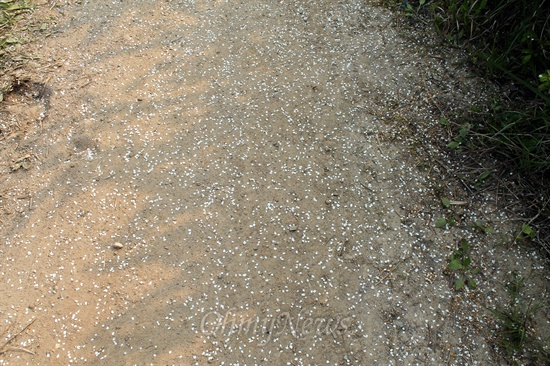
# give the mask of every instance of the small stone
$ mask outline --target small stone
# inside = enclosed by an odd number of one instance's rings
[[[289,225],[289,231],[294,232],[298,230],[298,225],[294,224],[290,224],[292,225]]]
[[[122,244],[119,242],[115,242],[112,246],[113,249],[117,249],[118,250],[123,248],[124,247],[123,244]]]

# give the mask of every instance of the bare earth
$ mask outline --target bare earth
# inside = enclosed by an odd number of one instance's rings
[[[2,335],[0,365],[203,365],[466,365],[503,364],[502,351],[496,348],[494,317],[486,310],[508,302],[502,287],[512,269],[528,279],[528,293],[546,298],[548,269],[535,253],[508,244],[518,223],[491,192],[472,192],[456,180],[447,179],[457,167],[443,152],[431,151],[438,157],[421,164],[422,137],[439,133],[440,108],[483,98],[483,86],[446,60],[446,54],[430,55],[402,36],[389,11],[358,0],[335,1],[85,0],[49,2],[35,12],[48,12],[58,21],[51,36],[34,44],[45,68],[2,102],[2,138],[0,150],[0,219],[2,242],[0,249],[0,318]],[[473,266],[480,269],[475,290],[454,291],[454,275],[446,270],[450,255],[463,237],[471,243]],[[440,204],[441,196],[466,203],[453,209],[459,223],[451,228],[435,228],[435,221],[450,212]],[[549,335],[549,308],[541,309],[534,324],[541,338]],[[479,219],[497,232],[483,235],[470,224]]]

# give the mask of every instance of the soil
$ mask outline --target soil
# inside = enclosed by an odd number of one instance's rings
[[[1,365],[203,365],[375,365],[482,365],[506,363],[503,352],[498,346],[496,320],[489,311],[510,301],[502,287],[513,271],[526,278],[526,295],[545,302],[549,283],[546,263],[533,251],[518,246],[511,239],[521,220],[507,209],[497,194],[456,178],[460,160],[441,147],[449,140],[438,120],[455,109],[485,99],[487,86],[453,63],[457,56],[442,50],[427,51],[404,34],[390,10],[360,0],[303,2],[287,1],[138,0],[126,1],[53,1],[38,7],[33,16],[50,17],[49,36],[32,44],[40,59],[27,65],[28,77],[17,73],[19,87],[5,97],[1,109],[0,183],[1,275],[0,319],[4,329],[0,359]],[[449,259],[463,238],[471,245],[472,271],[461,274],[448,270]],[[540,340],[550,335],[548,307],[542,307],[529,326]],[[477,287],[455,291],[456,280],[468,275],[475,279]],[[457,222],[454,226],[435,227],[442,216]],[[441,197],[453,200],[449,209],[441,205]],[[486,234],[479,226],[495,230]]]

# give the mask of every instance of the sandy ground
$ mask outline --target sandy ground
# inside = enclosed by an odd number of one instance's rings
[[[440,133],[439,118],[456,103],[484,98],[482,86],[445,60],[445,54],[430,55],[401,35],[389,11],[361,1],[123,1],[84,1],[50,3],[57,23],[51,36],[37,42],[38,51],[49,67],[40,80],[30,81],[6,98],[2,112],[1,195],[0,315],[5,343],[0,359],[1,365],[189,365],[193,364],[242,365],[483,365],[504,363],[494,337],[494,320],[484,306],[493,308],[507,301],[501,287],[512,269],[529,278],[530,291],[546,296],[548,271],[536,254],[505,243],[517,225],[491,192],[476,192],[448,178],[456,167],[444,152],[422,163],[425,137]],[[477,290],[454,291],[454,276],[446,270],[449,257],[463,237],[471,243]],[[459,221],[455,227],[435,228],[435,220],[451,213]],[[549,324],[548,309],[538,312],[536,325],[544,336]],[[479,219],[497,232],[483,235],[470,224]],[[441,207],[441,196],[466,203],[449,209]]]

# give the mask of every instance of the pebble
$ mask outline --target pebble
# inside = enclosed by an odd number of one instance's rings
[[[117,249],[118,250],[123,248],[124,246],[123,244],[119,242],[115,242],[112,246],[113,249]]]

